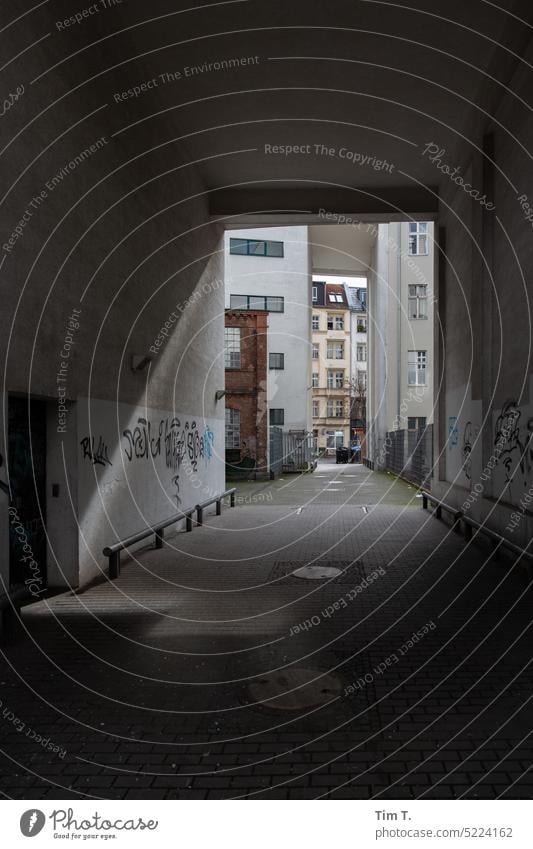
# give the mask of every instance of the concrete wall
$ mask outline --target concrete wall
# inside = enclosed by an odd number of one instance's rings
[[[531,157],[519,144],[532,136],[533,122],[530,111],[518,106],[516,97],[529,98],[528,65],[533,59],[531,42],[522,63],[509,78],[507,92],[487,102],[495,121],[478,117],[469,134],[472,145],[460,141],[443,152],[443,159],[459,169],[478,196],[471,196],[451,180],[444,180],[441,195],[441,240],[446,252],[440,276],[438,322],[443,326],[445,339],[437,377],[441,381],[439,426],[435,434],[436,456],[441,457],[433,485],[440,496],[525,546],[533,536],[533,452],[531,447],[533,412],[533,389],[530,353],[532,284],[530,270],[533,259],[532,223],[528,218],[533,201],[533,175]]]
[[[270,408],[283,408],[285,412],[284,430],[311,430],[310,370],[311,352],[311,283],[307,234],[307,227],[267,228],[231,231],[225,236],[226,286],[226,305],[229,309],[231,294],[283,296],[284,300],[284,313],[270,312],[268,326],[268,352],[285,353],[285,370],[268,370],[268,404]],[[279,258],[229,255],[229,238],[267,239],[284,242],[284,256]]]
[[[155,152],[150,123],[114,138],[113,131],[128,123],[128,103],[116,111],[102,109],[102,91],[87,85],[81,97],[72,97],[30,124],[43,109],[42,94],[27,85],[25,94],[2,120],[2,141],[7,144],[2,183],[4,200],[1,248],[0,356],[6,364],[6,392],[28,393],[48,400],[47,522],[50,534],[49,571],[51,585],[77,584],[96,576],[105,565],[100,548],[113,539],[112,525],[119,536],[176,509],[174,474],[180,473],[180,495],[184,503],[196,496],[178,468],[168,468],[163,457],[126,462],[126,431],[143,416],[159,434],[159,423],[173,417],[214,433],[210,462],[198,461],[199,492],[223,486],[223,402],[215,403],[215,390],[223,388],[223,227],[210,223],[205,188],[189,161],[190,157],[176,142]],[[46,105],[69,90],[60,69],[47,77]],[[97,450],[101,438],[113,466],[93,464],[81,443],[88,436]],[[8,542],[4,510],[0,522],[0,562],[4,581],[8,574]],[[25,74],[31,78],[33,60],[37,72],[50,64],[41,45],[26,57]],[[6,69],[5,90],[15,91],[19,79],[14,66]],[[153,357],[149,367],[133,372],[132,357]],[[0,452],[5,455],[5,427],[1,419]],[[51,498],[51,483],[59,484],[59,496]]]
[[[366,275],[370,262],[373,244],[375,238],[367,224],[351,224],[347,225],[313,225],[309,227],[309,238],[312,250],[313,274],[344,274],[352,276]]]

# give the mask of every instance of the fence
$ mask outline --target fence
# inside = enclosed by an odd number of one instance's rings
[[[282,473],[301,472],[308,471],[314,466],[313,438],[310,434],[301,432],[296,433],[284,432],[278,427],[270,427],[270,468],[271,476],[276,476]]]
[[[433,426],[429,425],[417,430],[396,430],[387,433],[385,443],[385,468],[390,471],[423,486],[428,486],[432,474],[433,458]]]

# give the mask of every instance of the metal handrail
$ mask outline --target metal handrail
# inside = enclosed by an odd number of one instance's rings
[[[155,535],[155,548],[162,548],[164,543],[164,529],[173,524],[184,519],[186,520],[186,532],[193,531],[193,513],[197,511],[197,525],[203,525],[203,509],[211,504],[216,503],[216,515],[221,515],[221,503],[223,498],[229,495],[231,507],[235,507],[235,496],[236,488],[231,488],[202,503],[177,512],[167,519],[147,527],[140,531],[120,540],[109,546],[104,547],[103,554],[109,558],[109,575],[112,580],[120,575],[120,552],[126,548],[151,536]]]
[[[464,515],[462,511],[453,508],[430,493],[426,491],[422,490],[423,509],[427,508],[428,501],[436,504],[435,514],[437,518],[441,518],[441,510],[443,509],[454,515],[454,527],[459,530],[461,521],[464,527],[464,537],[466,541],[472,540],[472,529],[476,528],[476,535],[480,533],[485,535],[495,542],[495,556],[497,556],[500,548],[504,547],[516,554],[529,560],[533,560],[533,553],[526,550],[517,545],[498,532],[493,530],[482,523]]]

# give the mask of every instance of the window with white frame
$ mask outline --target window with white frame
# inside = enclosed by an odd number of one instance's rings
[[[361,317],[357,317],[357,332],[360,333],[366,333],[367,327],[367,322],[366,318]]]
[[[312,348],[312,358],[316,360],[319,359],[319,344],[317,343],[313,343]]]
[[[327,346],[327,359],[344,359],[344,344],[341,342],[329,342]]]
[[[358,370],[357,374],[358,388],[361,390],[366,390],[367,386],[367,374],[366,370]]]
[[[362,362],[366,362],[367,356],[367,349],[365,344],[361,343],[357,344],[356,353],[357,361]]]
[[[313,371],[312,376],[312,388],[318,388],[319,386],[319,373]]]
[[[341,400],[327,400],[327,416],[331,418],[344,418],[344,402]]]
[[[225,344],[224,348],[225,356],[225,369],[240,369],[241,365],[241,329],[237,327],[225,327]]]
[[[428,226],[427,222],[409,222],[409,255],[428,255]]]
[[[409,319],[426,319],[428,314],[427,311],[427,285],[423,284],[410,284],[408,288],[408,299]]]
[[[329,449],[334,449],[336,446],[336,432],[334,431],[326,431],[326,447]]]
[[[316,286],[312,286],[312,299],[313,303],[316,303],[318,300],[318,287]]]
[[[226,449],[231,449],[240,448],[241,441],[240,436],[240,411],[232,408],[225,408],[225,445]]]
[[[328,330],[344,330],[344,317],[341,315],[334,315],[328,314],[327,321],[327,326]]]
[[[408,384],[421,386],[426,384],[427,355],[427,351],[423,350],[413,350],[408,352]]]
[[[318,315],[313,315],[312,318],[312,330],[319,330],[320,328],[320,316]]]
[[[339,293],[328,293],[328,298],[330,303],[343,303],[343,298],[341,294]]]
[[[328,371],[327,378],[327,387],[330,389],[342,389],[344,385],[344,370],[340,370],[336,371]]]
[[[319,404],[318,400],[313,400],[312,405],[312,416],[315,418],[319,417]]]

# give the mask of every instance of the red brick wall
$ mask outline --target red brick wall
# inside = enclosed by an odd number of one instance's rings
[[[264,311],[226,311],[225,320],[225,327],[239,327],[241,331],[241,369],[226,369],[225,375],[226,381],[226,407],[238,409],[241,415],[241,459],[248,456],[256,460],[256,477],[268,477],[268,416],[267,393],[267,343],[268,313]]]

